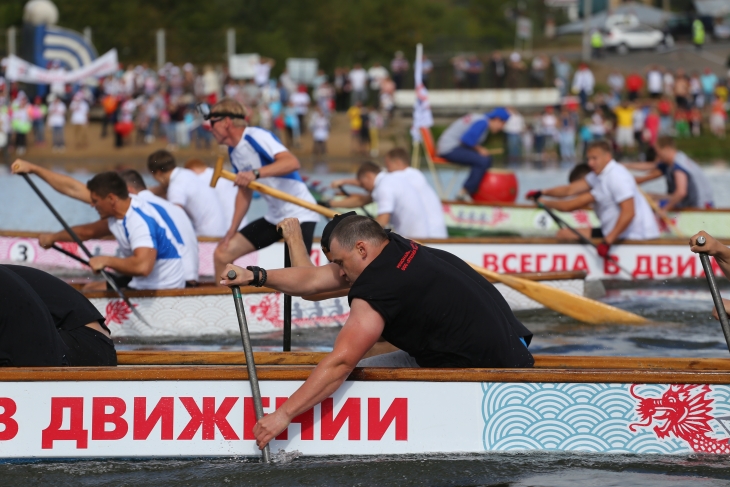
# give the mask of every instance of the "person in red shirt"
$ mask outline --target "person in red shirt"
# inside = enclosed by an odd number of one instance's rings
[[[628,92],[628,97],[629,101],[633,101],[637,99],[641,90],[643,86],[644,82],[643,78],[639,74],[634,72],[627,77],[625,81],[625,85]]]

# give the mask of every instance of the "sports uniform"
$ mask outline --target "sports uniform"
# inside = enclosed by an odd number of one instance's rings
[[[268,210],[264,217],[252,222],[242,229],[240,233],[258,249],[264,248],[281,239],[276,229],[276,225],[286,218],[297,218],[302,228],[302,233],[308,250],[310,250],[315,226],[319,219],[319,215],[312,211],[268,195],[261,194],[268,206]],[[259,128],[247,127],[243,133],[240,142],[234,147],[229,147],[229,156],[235,173],[245,172],[259,169],[274,162],[275,156],[280,153],[289,151],[269,132]],[[273,177],[262,177],[258,181],[263,184],[279,190],[314,204],[316,203],[298,172],[294,171],[286,175]]]
[[[180,246],[180,254],[182,261],[184,277],[187,282],[197,281],[199,277],[199,261],[198,242],[196,233],[190,219],[184,210],[180,207],[166,200],[155,195],[150,190],[142,190],[136,196],[140,199],[149,203],[165,221],[171,229],[176,228],[178,232],[172,232],[178,245]]]
[[[197,236],[221,237],[225,235],[227,228],[224,215],[219,207],[219,201],[214,189],[204,183],[192,170],[176,167],[171,171],[169,186],[167,192],[167,199],[172,203],[181,206],[190,217],[196,232]]]
[[[140,289],[172,289],[185,287],[185,278],[181,256],[182,250],[178,242],[178,236],[182,239],[176,227],[170,225],[151,204],[134,195],[130,195],[131,203],[123,219],[108,217],[108,228],[118,241],[121,258],[129,258],[137,248],[154,248],[157,252],[156,259],[152,272],[147,276],[134,276],[129,283],[129,288]]]

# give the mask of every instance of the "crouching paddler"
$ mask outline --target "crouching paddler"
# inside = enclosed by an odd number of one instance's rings
[[[261,419],[254,428],[258,446],[262,448],[287,427],[292,419],[333,394],[346,379],[364,355],[381,337],[401,349],[391,354],[394,366],[509,368],[532,367],[534,360],[527,347],[533,335],[516,319],[501,293],[460,259],[446,252],[422,246],[391,232],[387,232],[374,220],[361,216],[348,216],[327,225],[334,228],[323,246],[327,247],[330,264],[319,267],[296,267],[268,271],[257,267],[240,268],[229,264],[221,277],[221,284],[265,286],[295,296],[306,296],[349,288],[350,315],[335,341],[333,351],[322,360],[302,386],[275,412]],[[230,281],[226,276],[229,270],[235,270],[238,277]]]

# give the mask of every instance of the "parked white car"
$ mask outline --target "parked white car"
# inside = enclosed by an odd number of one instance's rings
[[[606,28],[603,33],[604,45],[606,49],[615,49],[620,54],[627,54],[629,50],[642,49],[655,49],[662,46],[671,47],[673,40],[669,35],[665,36],[664,32],[649,26],[641,24],[617,24]]]

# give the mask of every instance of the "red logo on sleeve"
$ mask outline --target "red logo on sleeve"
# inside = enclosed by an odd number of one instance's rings
[[[396,267],[401,270],[405,271],[416,254],[419,247],[412,241],[410,243],[412,249],[405,253]]]

